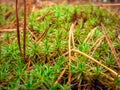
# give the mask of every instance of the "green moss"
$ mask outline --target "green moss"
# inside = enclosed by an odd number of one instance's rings
[[[27,42],[26,40],[27,46],[26,50],[27,56],[26,55],[27,61],[31,59],[31,65],[29,65],[34,67],[34,69],[32,70],[26,70],[27,66],[27,64],[26,63],[22,61],[17,44],[16,33],[6,34],[2,34],[0,39],[1,43],[0,42],[1,47],[0,68],[1,73],[0,74],[0,83],[6,82],[8,80],[8,82],[0,87],[3,89],[21,89],[23,90],[28,89],[33,90],[31,89],[52,90],[70,90],[74,88],[77,88],[79,83],[84,86],[81,88],[85,89],[84,85],[91,85],[92,88],[94,88],[95,83],[93,83],[96,77],[100,74],[102,78],[106,78],[105,76],[101,74],[101,72],[109,75],[110,73],[100,66],[97,65],[91,61],[89,61],[86,57],[79,55],[76,56],[72,62],[71,66],[72,82],[70,87],[68,84],[68,68],[65,73],[61,79],[56,86],[53,86],[56,80],[64,69],[68,63],[68,56],[63,56],[68,50],[68,37],[70,26],[75,18],[78,22],[74,35],[76,49],[88,54],[88,55],[92,55],[90,49],[92,46],[103,34],[102,30],[100,25],[101,21],[105,24],[106,29],[108,32],[118,54],[120,55],[119,48],[119,41],[117,37],[116,39],[114,32],[114,28],[116,28],[116,24],[118,23],[120,18],[115,16],[111,16],[111,14],[104,10],[104,9],[93,6],[74,6],[74,7],[67,5],[60,5],[58,6],[47,7],[41,10],[36,12],[32,12],[30,16],[28,18],[28,25],[32,33],[37,37],[40,35],[49,27],[48,31],[44,38],[38,43],[34,40],[29,32],[27,32]],[[111,68],[115,70],[116,70],[117,65],[112,54],[110,49],[105,39],[104,39],[100,45],[94,53],[92,57],[93,57],[102,63]],[[8,10],[9,12],[8,7],[7,7],[0,5],[0,10],[2,10],[1,14],[0,15],[0,24],[1,26],[6,24],[8,23],[4,23],[5,21],[3,14],[5,14]],[[103,79],[99,78],[98,81],[99,81],[98,86],[102,86],[100,82],[102,80],[104,84],[103,87],[112,87],[108,84],[109,80],[110,79]],[[94,27],[95,29],[96,25],[98,27],[90,40],[85,42],[85,40],[87,36]],[[119,82],[119,78],[114,81],[116,82],[112,81],[114,84],[112,88],[116,87]],[[21,38],[21,42],[22,42],[23,38]],[[12,77],[9,81],[9,79],[12,75]],[[22,37],[22,31],[21,33],[21,37]],[[9,42],[7,41],[9,38]],[[49,28],[50,23],[51,25]]]

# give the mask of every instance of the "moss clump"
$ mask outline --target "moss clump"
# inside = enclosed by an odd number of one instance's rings
[[[100,23],[103,22],[105,26],[115,48],[120,57],[120,53],[119,46],[120,48],[119,39],[116,37],[114,32],[120,19],[119,17],[112,15],[105,10],[101,8],[93,6],[76,6],[72,7],[68,5],[61,5],[57,6],[48,7],[36,12],[32,12],[28,19],[28,26],[30,30],[27,33],[27,49],[26,47],[27,53],[27,62],[31,61],[30,67],[35,67],[31,70],[26,70],[27,64],[23,62],[21,57],[19,54],[19,50],[17,44],[16,33],[7,34],[5,33],[1,35],[1,45],[0,68],[0,83],[2,83],[0,87],[3,89],[31,89],[51,90],[49,89],[58,90],[56,89],[64,90],[68,90],[81,88],[82,90],[87,89],[93,89],[97,90],[102,89],[115,89],[119,88],[118,84],[120,79],[115,77],[115,82],[113,77],[111,77],[111,73],[106,70],[102,67],[94,63],[89,61],[86,57],[79,55],[75,57],[71,64],[71,69],[72,79],[71,86],[68,85],[68,76],[69,70],[67,68],[64,74],[56,86],[53,85],[60,74],[65,68],[68,63],[68,56],[63,56],[68,50],[68,36],[70,27],[74,19],[78,20],[77,21],[77,26],[74,35],[76,49],[88,54],[89,55],[94,52],[90,49],[95,43],[103,34]],[[114,59],[114,57],[105,39],[99,44],[99,46],[92,56],[100,62],[114,70],[117,71],[117,65]],[[40,41],[38,43],[31,33],[37,38],[46,31],[44,38]],[[97,27],[93,34],[91,38],[86,39],[91,30],[96,27]],[[2,12],[6,13],[7,9]],[[8,40],[10,41],[3,41]],[[2,17],[3,13],[1,16]],[[22,35],[22,30],[21,33]]]

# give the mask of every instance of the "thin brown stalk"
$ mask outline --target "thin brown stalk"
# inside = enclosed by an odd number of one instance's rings
[[[24,56],[23,57],[25,62],[26,54],[26,0],[24,0],[24,25],[23,38],[23,54]]]
[[[101,23],[102,29],[108,44],[114,56],[114,57],[119,69],[120,69],[120,60],[116,51],[113,45],[112,46],[112,42],[109,36],[103,23]]]
[[[21,56],[22,54],[22,53],[20,41],[20,36],[19,25],[19,21],[18,8],[18,0],[16,0],[16,15],[17,27],[17,35],[18,45],[20,52]]]
[[[90,56],[78,50],[72,49],[71,51],[79,54],[86,57],[86,59],[87,57],[89,61],[90,60],[105,68],[105,69],[109,71],[116,76],[119,76],[120,78],[120,75],[116,72],[103,64],[98,61]]]

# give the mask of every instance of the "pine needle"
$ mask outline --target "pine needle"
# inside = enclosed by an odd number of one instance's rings
[[[78,50],[72,49],[71,52],[74,52],[86,57],[86,59],[87,57],[89,61],[90,60],[105,68],[105,69],[109,71],[116,76],[120,77],[120,75],[118,75],[118,73],[106,66],[95,59],[88,55]]]
[[[119,69],[120,69],[120,60],[116,51],[113,45],[112,46],[112,42],[109,36],[103,23],[101,23],[102,29],[108,44],[114,56],[114,57]]]

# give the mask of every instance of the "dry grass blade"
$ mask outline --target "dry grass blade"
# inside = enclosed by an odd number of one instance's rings
[[[120,77],[120,75],[118,75],[118,73],[106,66],[95,59],[88,55],[78,50],[72,49],[71,51],[79,54],[86,57],[86,59],[87,57],[89,61],[90,60],[105,68],[105,69],[109,71],[116,76]]]
[[[116,51],[113,45],[112,46],[112,42],[103,24],[104,23],[101,23],[102,29],[108,44],[109,45],[111,50],[113,54],[119,69],[120,69],[120,60]]]
[[[47,28],[43,34],[39,36],[38,37],[36,41],[36,42],[40,42],[46,35],[49,29],[52,25],[53,24],[49,24],[48,28]]]
[[[75,29],[77,22],[75,20],[74,24],[73,22],[70,28],[69,35],[68,45],[69,49],[69,68],[68,81],[69,86],[71,83],[71,71],[70,73],[71,65],[71,43],[72,43],[74,48],[75,48],[74,39],[74,35]]]
[[[20,52],[21,56],[22,54],[22,53],[20,41],[20,35],[19,26],[19,22],[18,9],[18,0],[16,0],[16,15],[17,27],[17,34],[18,44]]]
[[[23,38],[24,39],[23,42],[23,54],[24,56],[23,57],[25,62],[26,54],[26,0],[24,0],[24,25]]]
[[[95,28],[91,30],[87,36],[87,37],[84,41],[84,43],[88,41],[88,43],[91,39],[94,33],[94,32],[97,28],[96,26]]]
[[[66,66],[62,72],[61,73],[57,80],[55,81],[54,85],[55,87],[60,80],[64,74],[66,70],[68,67],[68,65],[66,65]]]
[[[37,21],[41,21],[45,19],[45,17],[55,12],[49,12],[51,11],[48,12],[43,16],[37,18]]]

